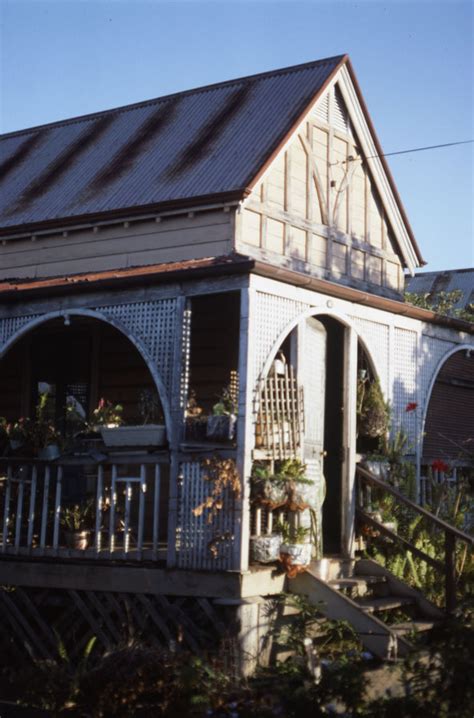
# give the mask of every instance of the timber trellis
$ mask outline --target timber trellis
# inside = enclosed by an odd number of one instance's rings
[[[294,458],[301,446],[301,440],[304,430],[304,413],[303,390],[298,385],[293,366],[285,364],[281,374],[272,370],[263,382],[261,392],[256,425],[256,445],[258,458],[279,459]]]

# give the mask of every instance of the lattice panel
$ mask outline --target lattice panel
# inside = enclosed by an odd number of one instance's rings
[[[259,378],[268,356],[275,344],[279,336],[288,324],[308,308],[309,304],[262,292],[256,292],[255,309],[254,361],[254,376]]]
[[[206,473],[199,461],[182,462],[180,468],[179,487],[177,541],[177,564],[180,568],[199,569],[215,569],[226,570],[232,568],[232,552],[234,540],[234,504],[233,497],[228,494],[224,496],[223,507],[209,524],[208,520],[208,512],[204,510],[200,516],[194,515],[193,510],[202,503],[211,492],[212,488],[212,483],[204,478]],[[218,555],[214,556],[211,549],[215,544]]]
[[[0,319],[0,353],[9,339],[13,337],[20,329],[39,316],[39,314],[22,316]]]
[[[427,394],[432,380],[443,357],[456,347],[456,343],[434,338],[422,334],[421,340],[420,353],[420,386],[419,391],[420,401],[424,409],[427,399]]]
[[[179,327],[177,307],[177,299],[171,299],[106,306],[95,308],[108,318],[119,320],[122,325],[129,331],[132,336],[140,340],[145,347],[156,364],[163,382],[169,393],[172,385],[175,338]]]
[[[20,656],[26,654],[33,658],[50,659],[58,658],[59,641],[63,644],[72,662],[80,661],[91,637],[96,637],[94,652],[101,654],[118,646],[122,647],[133,639],[139,639],[149,645],[175,649],[183,648],[197,653],[217,647],[220,639],[228,635],[223,610],[217,607],[208,599],[202,598],[111,592],[21,588],[7,589],[1,587],[0,592],[0,651],[15,651]]]
[[[390,357],[389,348],[389,326],[359,317],[354,317],[353,320],[368,350],[371,359],[375,364],[375,368],[380,380],[382,388],[386,396],[389,394],[389,374],[388,370]]]
[[[418,333],[405,329],[395,328],[394,333],[394,344],[392,356],[393,366],[392,415],[392,423],[394,428],[403,427],[408,434],[409,444],[413,446],[417,438],[417,411],[407,412],[406,408],[409,403],[419,403],[419,398],[417,382],[418,370]]]

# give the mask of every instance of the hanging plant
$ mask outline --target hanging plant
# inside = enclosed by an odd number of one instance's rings
[[[297,459],[288,459],[276,462],[274,472],[266,462],[256,462],[253,466],[251,478],[252,482],[252,497],[260,503],[266,505],[272,509],[285,507],[292,511],[301,511],[309,507],[314,499],[313,480],[306,478],[306,465]]]
[[[358,432],[361,436],[375,438],[383,436],[387,433],[389,426],[390,409],[388,404],[385,400],[378,379],[371,382],[363,379],[359,379],[358,386],[358,400],[357,404],[358,422]]]

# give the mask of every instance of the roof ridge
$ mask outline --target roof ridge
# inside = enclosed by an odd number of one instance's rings
[[[10,138],[24,135],[48,128],[61,127],[99,118],[112,113],[120,113],[164,102],[179,96],[184,96],[211,91],[215,89],[234,85],[246,81],[252,81],[262,79],[266,77],[287,74],[334,61],[341,61],[349,57],[346,53],[322,59],[253,74],[232,79],[172,93],[154,98],[90,113],[47,123],[0,134],[0,141]]]

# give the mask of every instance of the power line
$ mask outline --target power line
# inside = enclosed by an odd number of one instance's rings
[[[357,157],[351,157],[347,160],[344,160],[340,163],[345,163],[357,160],[357,159],[364,160],[370,159],[404,154],[417,152],[460,145],[472,143],[474,142],[474,139],[469,140],[435,145],[415,148],[399,151],[389,153],[385,153],[378,155],[374,155],[364,158],[359,156]],[[339,164],[338,162],[333,164]]]

